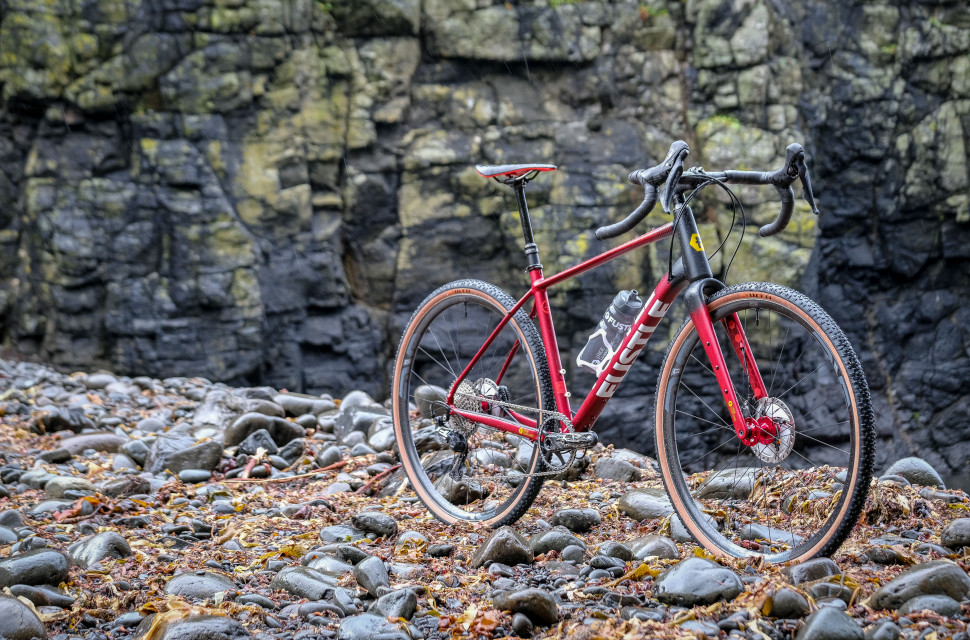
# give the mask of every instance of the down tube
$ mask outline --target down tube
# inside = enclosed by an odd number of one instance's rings
[[[608,366],[600,376],[574,417],[574,426],[577,431],[584,431],[590,429],[612,396],[673,302],[687,283],[683,280],[671,281],[666,273],[643,307]]]

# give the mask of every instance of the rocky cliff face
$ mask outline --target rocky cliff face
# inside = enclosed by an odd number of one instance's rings
[[[970,430],[970,328],[970,204],[970,12],[963,2],[785,2],[770,0],[456,2],[452,0],[129,0],[0,0],[0,303],[4,343],[67,368],[107,367],[119,372],[194,375],[308,391],[360,388],[383,397],[397,336],[415,305],[437,284],[470,274],[522,292],[520,241],[510,192],[475,175],[475,162],[553,162],[561,167],[530,186],[530,201],[546,270],[558,270],[611,246],[593,239],[592,229],[631,210],[640,196],[624,182],[629,170],[656,162],[676,137],[691,143],[691,162],[710,167],[777,167],[789,142],[802,141],[809,150],[822,215],[816,221],[802,204],[783,236],[763,240],[748,232],[726,279],[774,279],[808,290],[845,328],[862,356],[874,394],[885,460],[916,450],[936,464],[965,472],[970,446],[959,443]],[[666,245],[561,286],[553,295],[570,384],[578,395],[592,380],[572,367],[573,355],[618,288],[649,289],[666,267]],[[656,350],[600,421],[605,437],[648,450]],[[696,204],[709,248],[725,237],[732,217],[712,196]],[[769,190],[739,189],[752,227],[773,217],[777,207]]]

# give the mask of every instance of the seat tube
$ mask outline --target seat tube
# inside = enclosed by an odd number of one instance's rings
[[[537,288],[533,285],[532,292],[541,336],[545,352],[556,403],[556,410],[565,415],[572,418],[564,372],[559,353],[558,345],[546,290]],[[530,271],[530,277],[533,283],[542,279],[542,269],[541,265]],[[565,431],[565,425],[559,426]]]

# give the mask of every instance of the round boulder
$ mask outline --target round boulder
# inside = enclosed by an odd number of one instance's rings
[[[17,598],[6,595],[0,595],[0,636],[9,640],[31,640],[35,638],[46,638],[47,634],[43,624],[35,613],[26,605]]]
[[[514,529],[508,526],[503,526],[493,532],[478,549],[470,561],[470,567],[477,568],[490,565],[495,562],[511,566],[517,564],[531,564],[534,560],[534,554],[528,542]]]
[[[929,486],[933,487],[940,486],[944,486],[944,482],[939,474],[929,463],[922,459],[917,457],[908,457],[899,460],[889,467],[886,471],[884,475],[897,475],[904,478],[914,485]]]
[[[960,518],[949,523],[944,529],[941,534],[941,544],[945,547],[956,550],[959,550],[965,547],[970,547],[970,518]]]
[[[724,600],[732,600],[743,591],[743,585],[740,579],[733,571],[705,558],[693,557],[680,562],[663,572],[655,581],[654,596],[665,604],[691,607],[697,605],[705,605]]]

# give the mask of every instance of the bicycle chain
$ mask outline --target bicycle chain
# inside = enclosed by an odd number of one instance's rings
[[[540,409],[491,398],[486,400],[491,405],[522,412],[527,412],[547,415],[546,421],[554,419],[566,425],[568,435],[575,433],[573,425],[569,417],[562,413],[551,409]],[[569,470],[579,457],[574,454],[567,465],[546,471],[527,473],[520,472],[516,475],[503,474],[505,475],[486,476],[490,479],[519,479],[529,477],[541,477],[557,475]],[[467,419],[459,416],[452,416],[452,421],[459,417],[462,423],[474,425],[470,430],[466,424],[452,424],[452,428],[461,431],[466,437],[471,435],[477,427],[493,428],[483,424],[474,423]],[[461,384],[455,392],[456,397],[460,396],[473,399],[476,403],[482,400],[481,396],[474,392],[468,393]],[[461,383],[469,388],[472,386],[467,383]],[[438,432],[447,436],[439,428]],[[465,410],[473,410],[463,407],[459,407]],[[541,445],[534,443],[537,447]]]

